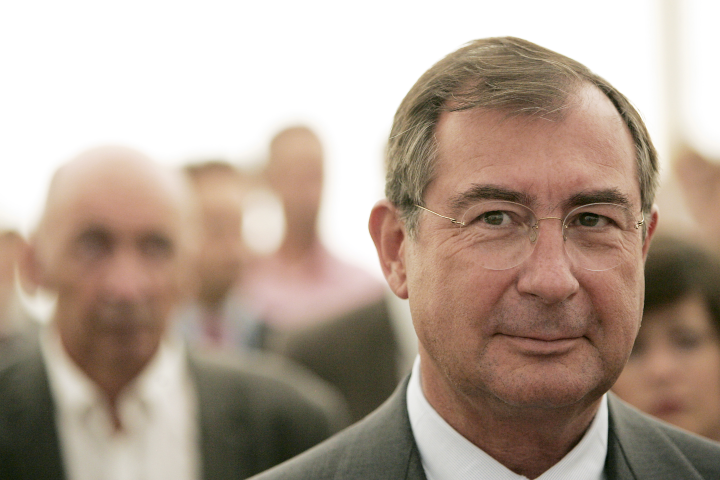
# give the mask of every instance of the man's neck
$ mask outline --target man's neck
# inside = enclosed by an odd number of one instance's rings
[[[142,371],[150,362],[159,349],[159,343],[148,358],[121,358],[111,359],[106,356],[99,357],[92,354],[97,350],[93,348],[83,349],[81,345],[65,341],[61,332],[61,339],[66,352],[72,360],[85,375],[97,385],[106,396],[111,409],[115,409],[119,397],[124,389],[139,376]]]
[[[308,232],[304,232],[304,234],[298,235],[288,235],[281,245],[278,251],[278,255],[285,260],[291,262],[300,261],[304,259],[315,250],[318,242],[318,237],[314,232],[310,234]]]
[[[430,376],[422,375],[423,390],[428,401],[441,417],[460,434],[510,470],[531,479],[536,478],[556,464],[577,445],[590,425],[599,407],[601,399],[560,408],[522,407],[512,406],[490,395],[480,400],[471,400],[467,397],[459,397],[457,392],[450,393],[446,386],[426,385]]]

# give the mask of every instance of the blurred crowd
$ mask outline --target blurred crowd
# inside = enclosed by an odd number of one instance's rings
[[[367,414],[386,399],[409,370],[416,351],[407,305],[387,294],[380,279],[328,251],[317,232],[325,165],[319,136],[303,125],[281,130],[270,142],[268,159],[262,171],[247,171],[227,160],[210,159],[176,168],[161,166],[141,152],[119,146],[105,146],[83,152],[60,167],[53,176],[41,218],[28,239],[11,222],[0,216],[0,478],[138,479],[247,478],[303,451]],[[248,247],[243,235],[243,216],[248,195],[257,189],[272,190],[284,208],[285,235],[276,252],[259,254]],[[28,306],[35,294],[53,300],[50,318],[34,318]]]
[[[323,147],[317,133],[302,125],[280,131],[270,142],[267,161],[261,171],[247,171],[230,161],[214,158],[173,169],[160,166],[140,152],[122,147],[103,147],[82,153],[59,168],[52,180],[42,218],[30,238],[24,238],[13,223],[0,216],[0,411],[14,421],[0,429],[0,478],[63,478],[52,472],[65,470],[72,479],[120,478],[245,478],[305,450],[367,414],[384,401],[411,368],[417,349],[407,304],[389,293],[381,279],[335,256],[323,243],[318,228],[324,177]],[[709,438],[720,439],[720,247],[720,165],[690,151],[675,163],[688,213],[697,216],[694,230],[668,225],[650,249],[646,266],[645,316],[630,360],[613,391],[641,410]],[[243,235],[243,216],[249,195],[258,188],[273,191],[284,209],[285,235],[276,251],[261,255],[249,248]],[[21,301],[40,292],[53,296],[55,305],[51,318],[38,321]]]

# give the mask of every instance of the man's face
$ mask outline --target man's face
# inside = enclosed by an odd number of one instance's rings
[[[143,364],[153,355],[166,328],[167,319],[179,297],[184,265],[181,261],[181,217],[177,200],[164,189],[138,174],[120,175],[115,181],[81,182],[59,194],[54,216],[37,242],[39,265],[44,285],[58,294],[55,319],[66,349],[79,364],[127,363],[128,368],[135,368]]]
[[[277,144],[273,150],[269,178],[271,185],[281,197],[288,222],[302,225],[310,229],[314,229],[317,216],[320,208],[323,179],[323,160],[322,147],[316,138],[305,133],[295,133]]]
[[[574,267],[564,248],[560,221],[540,221],[540,234],[531,257],[518,266],[501,272],[482,268],[461,227],[427,212],[421,212],[417,239],[404,241],[407,292],[420,345],[424,387],[430,399],[461,397],[472,403],[484,399],[505,405],[548,408],[594,401],[611,386],[625,364],[640,324],[644,288],[643,267],[646,243],[639,239],[623,264],[601,273]],[[579,92],[577,103],[567,111],[563,121],[520,117],[506,118],[505,113],[478,109],[442,114],[436,133],[439,152],[434,178],[424,194],[427,208],[458,219],[464,212],[455,210],[450,200],[483,186],[516,193],[539,217],[565,217],[576,199],[608,194],[625,197],[633,214],[640,219],[641,206],[633,141],[612,104],[595,88],[587,87]]]
[[[209,301],[221,301],[238,279],[247,254],[242,237],[242,203],[243,187],[238,179],[222,173],[205,175],[195,183],[201,210],[203,230],[199,254],[199,276],[201,297]]]

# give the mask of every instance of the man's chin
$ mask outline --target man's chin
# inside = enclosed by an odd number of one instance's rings
[[[515,408],[549,410],[575,407],[593,403],[607,391],[610,387],[597,379],[587,378],[572,372],[561,372],[563,373],[548,374],[508,376],[497,382],[492,382],[487,385],[488,392],[505,405]]]
[[[97,342],[98,350],[98,354],[106,357],[114,362],[119,362],[142,363],[147,362],[157,351],[160,342],[160,338],[156,333],[140,330],[134,330],[125,329],[121,330],[114,330],[105,334],[102,341]]]

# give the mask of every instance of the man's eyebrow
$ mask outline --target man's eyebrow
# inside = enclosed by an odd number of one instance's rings
[[[480,200],[497,200],[508,201],[531,206],[533,198],[525,193],[520,192],[496,185],[480,184],[473,184],[469,189],[457,194],[450,199],[451,208],[459,210],[467,207],[471,204]]]
[[[632,203],[627,196],[615,188],[595,191],[588,191],[577,193],[565,202],[565,206],[569,209],[584,205],[595,203],[612,203],[627,207],[628,208],[632,207]]]

